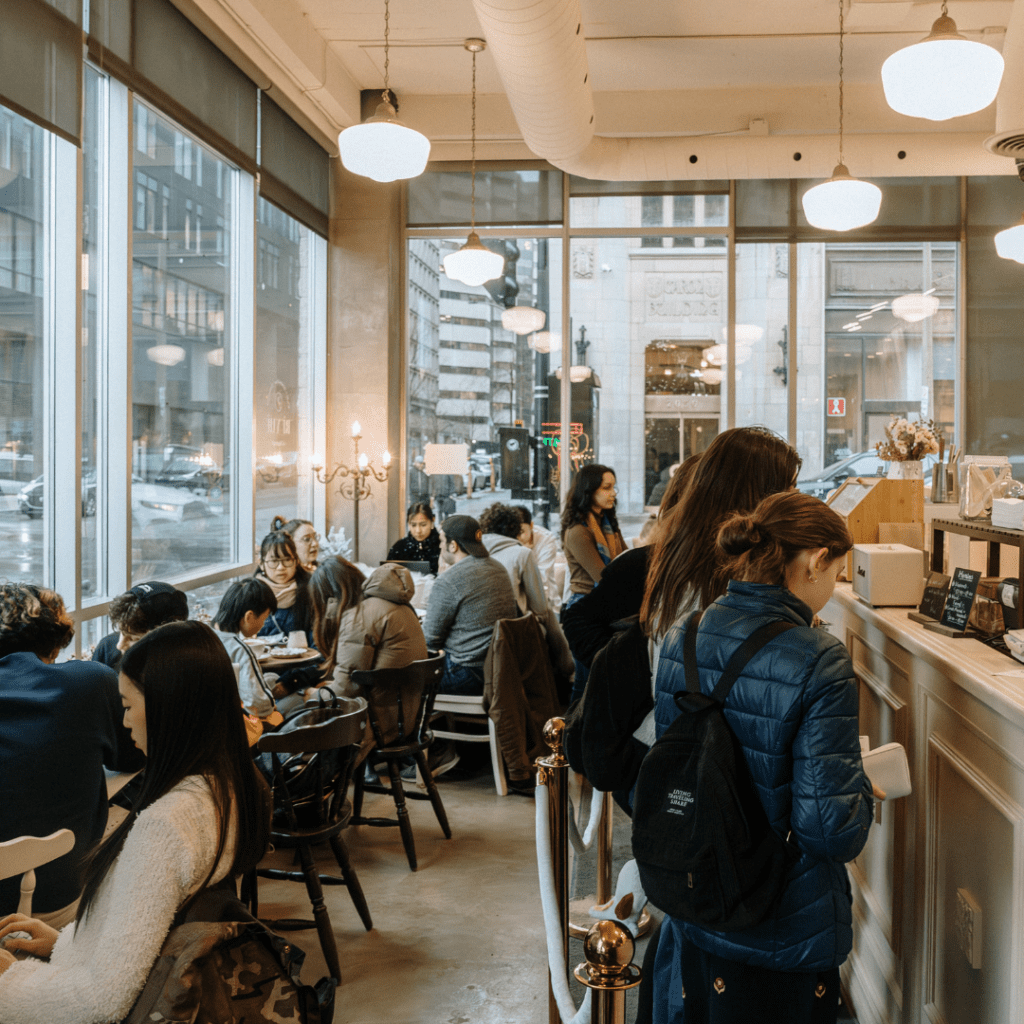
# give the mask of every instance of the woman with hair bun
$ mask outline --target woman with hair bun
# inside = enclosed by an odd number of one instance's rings
[[[299,518],[285,521],[283,516],[278,515],[272,520],[271,532],[284,532],[291,536],[295,544],[300,565],[307,573],[312,574],[318,566],[320,538],[312,522]]]
[[[792,857],[779,895],[763,921],[742,931],[718,932],[666,916],[660,934],[653,975],[655,1024],[728,1024],[758,1020],[784,1021],[788,1024],[834,1024],[839,994],[839,968],[852,947],[851,895],[845,867],[864,847],[873,813],[872,786],[863,769],[859,745],[857,685],[849,653],[839,640],[812,625],[814,616],[828,602],[852,540],[843,520],[818,499],[791,490],[764,498],[752,513],[733,514],[718,529],[717,548],[728,587],[693,624],[675,624],[668,632],[661,654],[655,699],[656,732],[660,737],[679,714],[674,695],[687,690],[682,649],[687,628],[697,628],[696,655],[702,693],[710,695],[733,653],[756,630],[776,620],[795,624],[752,656],[725,700],[724,714],[742,750],[771,827],[791,847]]]

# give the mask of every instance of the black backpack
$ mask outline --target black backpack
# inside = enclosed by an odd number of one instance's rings
[[[673,917],[721,932],[744,930],[764,919],[782,888],[785,874],[795,852],[770,826],[740,747],[722,711],[730,690],[750,659],[775,637],[795,624],[778,620],[755,631],[732,655],[710,697],[702,695],[696,660],[697,628],[701,613],[697,612],[687,621],[684,650],[687,690],[674,696],[681,713],[651,749],[641,765],[634,798],[632,848],[644,890],[653,904]]]

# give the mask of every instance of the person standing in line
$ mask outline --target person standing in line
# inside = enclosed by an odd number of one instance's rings
[[[873,815],[873,788],[863,769],[858,736],[858,686],[850,656],[842,641],[811,625],[815,616],[832,597],[838,573],[853,542],[842,518],[818,499],[792,490],[766,497],[752,513],[735,513],[718,531],[717,548],[728,583],[726,593],[711,604],[700,619],[695,643],[701,691],[709,696],[733,653],[759,628],[776,621],[795,623],[749,661],[725,700],[724,715],[739,744],[772,829],[791,846],[792,856],[780,893],[765,918],[749,928],[724,933],[665,916],[654,960],[653,1004],[655,1024],[741,1024],[756,1020],[804,1024],[835,1024],[839,997],[839,968],[852,948],[852,899],[845,866],[865,845]],[[679,622],[669,630],[661,654],[655,699],[656,732],[661,736],[680,713],[674,697],[687,689],[683,647],[687,624]]]

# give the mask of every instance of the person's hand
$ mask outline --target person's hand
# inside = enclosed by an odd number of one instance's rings
[[[15,913],[0,919],[0,940],[13,932],[27,932],[31,937],[27,939],[22,938],[10,939],[5,944],[5,951],[22,951],[41,958],[49,958],[59,934],[57,930],[39,920]]]
[[[0,949],[0,975],[2,975],[7,968],[17,962],[15,957],[4,949]]]
[[[873,783],[872,782],[872,787],[873,795],[876,799],[881,800],[886,800],[886,792]]]

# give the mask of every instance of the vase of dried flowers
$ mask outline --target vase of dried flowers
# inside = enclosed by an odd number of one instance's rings
[[[889,463],[887,475],[888,479],[923,480],[923,457],[929,454],[937,453],[939,449],[936,427],[933,420],[911,422],[904,418],[894,416],[885,429],[886,440],[876,444],[876,450],[880,458]]]

